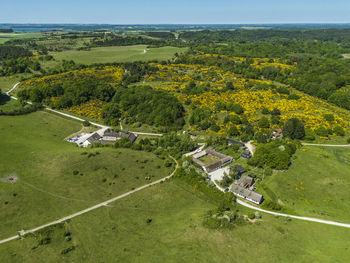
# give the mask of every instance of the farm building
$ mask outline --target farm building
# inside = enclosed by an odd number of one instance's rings
[[[204,150],[199,152],[192,155],[193,161],[202,167],[204,171],[208,173],[225,166],[229,164],[235,160],[230,156],[220,153],[216,151],[211,148],[208,148]],[[201,160],[206,156],[212,157],[212,161],[210,161],[207,163]]]
[[[82,144],[83,147],[86,147],[100,140],[101,138],[101,137],[98,133],[94,132],[96,133],[92,133],[91,136],[88,137]]]
[[[230,191],[242,198],[246,199],[247,200],[256,204],[261,204],[262,200],[263,202],[263,197],[262,195],[248,189],[237,184],[232,184],[230,188]]]
[[[241,176],[238,182],[238,185],[243,186],[241,187],[247,188],[251,187],[254,183],[254,179],[251,177],[245,174]]]

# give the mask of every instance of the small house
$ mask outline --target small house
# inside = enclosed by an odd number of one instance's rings
[[[283,136],[282,131],[282,129],[277,129],[276,131],[275,129],[272,135],[272,137],[273,139],[280,138]]]

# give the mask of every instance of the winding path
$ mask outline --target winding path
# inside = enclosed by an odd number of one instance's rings
[[[18,235],[14,236],[1,240],[0,239],[0,244],[2,244],[10,241],[15,240],[29,233],[33,233],[50,226],[58,224],[66,221],[73,218],[87,213],[93,210],[97,209],[101,207],[104,207],[113,202],[128,196],[134,193],[144,189],[151,186],[162,182],[172,177],[179,166],[177,160],[171,156],[169,156],[176,164],[174,171],[169,175],[165,177],[151,183],[144,185],[133,190],[120,195],[113,198],[80,211],[62,218],[51,222],[29,230],[21,230]]]
[[[288,214],[280,213],[267,210],[254,206],[242,200],[237,197],[236,200],[237,203],[250,209],[277,216],[293,218],[295,219],[313,222],[343,227],[348,228],[350,228],[350,224],[326,220],[315,218],[299,216]],[[213,182],[220,191],[224,192],[224,189],[219,186],[216,182]]]
[[[61,223],[78,216],[107,205],[117,200],[121,199],[141,190],[153,185],[157,184],[166,180],[173,176],[178,166],[177,160],[170,156],[175,162],[176,166],[174,170],[171,174],[166,177],[145,185],[103,202],[78,212],[62,218],[29,230],[21,230],[18,235],[10,237],[6,239],[0,240],[0,244],[15,240],[26,234],[35,232],[49,226]],[[250,209],[273,215],[284,217],[295,218],[295,219],[313,222],[348,228],[350,228],[350,224],[343,223],[332,221],[315,218],[298,216],[265,210],[247,203],[237,198],[237,203]],[[65,113],[54,110],[50,108],[45,109],[61,115],[81,121],[86,121],[82,119]],[[345,147],[350,147],[350,145],[335,145],[315,144],[303,143],[303,145],[322,146]],[[20,83],[16,83],[9,91],[5,93],[10,96],[10,92],[12,92]],[[141,134],[157,136],[162,136],[162,134],[144,133],[140,133],[134,132],[137,134]],[[110,127],[91,122],[94,125],[103,128],[108,128]],[[217,188],[222,191],[225,190],[217,185]],[[12,96],[10,97],[17,100],[17,98]]]

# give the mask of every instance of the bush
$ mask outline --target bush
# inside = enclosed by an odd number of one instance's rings
[[[270,200],[266,201],[265,201],[262,206],[267,209],[269,209],[273,210],[278,211],[282,209],[282,206],[275,202]]]
[[[292,93],[294,94],[290,94],[287,99],[290,100],[297,100],[301,97],[299,96],[297,96],[299,95]]]
[[[261,113],[265,115],[270,114],[270,111],[266,108],[264,107],[261,111]]]
[[[249,212],[248,214],[248,218],[251,219],[255,219],[255,213],[253,212]]]
[[[271,111],[271,115],[272,115],[276,116],[281,115],[281,111],[279,109],[275,108]]]
[[[289,95],[290,93],[289,89],[285,87],[280,87],[276,89],[278,93],[283,94]]]
[[[334,115],[332,114],[326,114],[323,116],[326,121],[330,122],[334,121]]]
[[[345,134],[345,132],[343,128],[339,126],[336,126],[333,131],[334,131],[335,134],[339,136],[344,136]]]
[[[318,136],[327,137],[328,137],[329,132],[328,131],[325,127],[323,127],[323,126],[315,130],[315,132]]]
[[[83,126],[87,127],[91,125],[89,121],[85,120],[83,123]]]
[[[262,117],[258,122],[258,126],[261,128],[269,128],[270,126],[269,119],[265,117]]]

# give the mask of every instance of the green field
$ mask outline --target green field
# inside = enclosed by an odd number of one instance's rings
[[[216,205],[200,192],[196,191],[179,179],[174,180],[145,189],[126,198],[119,200],[107,207],[100,208],[89,213],[75,218],[63,225],[49,228],[24,239],[0,245],[0,262],[40,262],[44,259],[49,262],[205,262],[346,262],[350,254],[350,230],[342,228],[301,221],[275,217],[263,214],[262,220],[237,226],[231,230],[213,230],[202,227],[202,216]],[[38,246],[38,241],[44,237],[50,237],[50,243]],[[71,247],[75,249],[66,254],[61,254],[63,250]],[[69,242],[64,235],[69,232]],[[246,212],[240,208],[242,214]]]
[[[35,38],[39,38],[43,36],[41,33],[33,32],[35,33],[0,33],[0,44],[2,44],[6,42],[7,41],[14,39],[26,39]]]
[[[280,172],[270,177],[265,177],[262,183],[270,189],[264,192],[262,186],[257,189],[264,193],[264,197],[268,197],[276,201],[280,200],[285,205],[300,215],[307,216],[330,219],[336,221],[350,223],[350,200],[350,148],[329,147],[307,146],[303,146],[302,150],[298,150],[296,155],[297,157],[287,172]]]
[[[149,48],[145,45],[135,45],[133,46],[125,46],[107,47],[93,48],[88,51],[82,51],[72,50],[60,52],[56,52],[50,53],[57,60],[72,60],[77,63],[86,64],[101,63],[124,62],[142,61],[159,60],[167,60],[172,58],[175,53],[185,52],[186,48],[167,47],[153,48]]]
[[[347,59],[349,59],[350,58],[350,54],[343,54],[343,57]]]
[[[137,187],[146,184],[169,174],[173,168],[166,168],[163,161],[151,153],[148,153],[126,149],[101,148],[95,149],[83,149],[62,140],[69,135],[80,130],[83,126],[78,122],[73,121],[45,112],[38,112],[27,115],[12,117],[0,116],[0,133],[2,144],[0,154],[1,163],[0,168],[0,178],[3,179],[13,174],[20,179],[15,183],[4,182],[0,179],[0,219],[1,223],[0,228],[1,238],[14,234],[21,229],[29,229],[38,225],[46,223],[65,216],[106,200]]]

